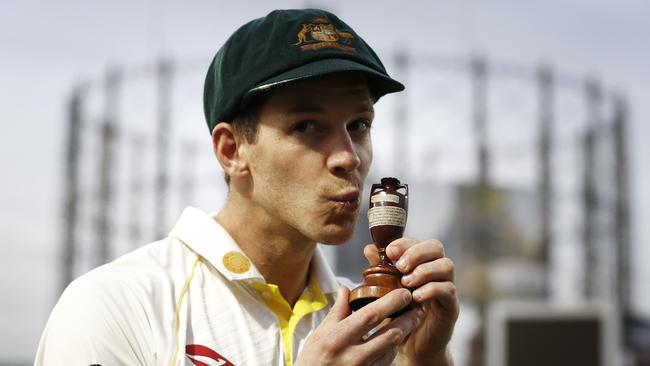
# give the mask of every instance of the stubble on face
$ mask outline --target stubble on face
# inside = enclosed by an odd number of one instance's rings
[[[266,214],[264,225],[272,225],[283,235],[298,237],[308,241],[335,244],[343,243],[351,237],[358,217],[360,197],[372,158],[372,148],[369,129],[374,117],[373,104],[365,79],[359,75],[340,74],[293,83],[274,91],[260,111],[260,119],[257,141],[245,147],[251,173],[252,187],[249,200]]]

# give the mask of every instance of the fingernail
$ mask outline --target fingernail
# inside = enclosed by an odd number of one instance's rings
[[[400,258],[396,264],[396,266],[402,271],[407,271],[408,269],[408,265],[405,257]]]
[[[402,281],[404,285],[408,286],[413,279],[413,275],[407,275],[403,277],[402,276]]]
[[[420,290],[417,290],[412,293],[412,297],[417,300],[421,299],[422,295]]]
[[[390,255],[395,256],[399,255],[399,250],[397,246],[395,245],[389,245],[387,249]]]

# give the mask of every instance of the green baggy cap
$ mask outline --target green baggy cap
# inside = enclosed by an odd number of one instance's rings
[[[365,41],[345,23],[331,13],[316,9],[303,9],[301,10],[275,10],[265,17],[254,20],[244,25],[235,32],[217,52],[208,70],[204,88],[204,111],[207,123],[211,133],[215,125],[222,121],[231,122],[252,95],[288,82],[339,72],[355,71],[364,73],[368,77],[370,90],[374,97],[378,99],[385,94],[404,90],[404,86],[389,76],[377,55]]]

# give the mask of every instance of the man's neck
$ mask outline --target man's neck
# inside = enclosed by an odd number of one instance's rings
[[[252,207],[229,197],[227,204],[218,214],[216,220],[226,229],[243,251],[252,261],[268,283],[277,285],[284,298],[292,307],[300,296],[306,286],[308,279],[310,263],[314,253],[316,243],[307,239],[292,229],[280,227],[269,213],[258,207]]]

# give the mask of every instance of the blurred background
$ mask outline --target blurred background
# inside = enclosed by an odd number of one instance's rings
[[[451,347],[457,365],[650,365],[650,267],[644,264],[650,259],[650,226],[650,193],[643,188],[650,186],[650,104],[649,4],[643,0],[601,1],[376,1],[247,1],[113,1],[109,2],[4,0],[0,17],[0,117],[3,128],[0,159],[4,178],[0,196],[0,231],[5,240],[0,257],[0,365],[32,364],[42,328],[63,287],[73,278],[142,245],[166,235],[185,206],[192,205],[209,212],[219,211],[227,191],[212,151],[202,112],[202,79],[215,52],[237,27],[276,8],[318,7],[330,10],[352,26],[380,55],[390,74],[407,85],[405,93],[383,97],[377,104],[373,136],[376,157],[365,189],[384,176],[397,176],[411,188],[407,235],[443,240],[448,255],[457,263],[457,282],[463,306]],[[344,248],[325,248],[339,274],[358,280],[365,263],[360,249],[370,240],[363,214],[354,238]]]

